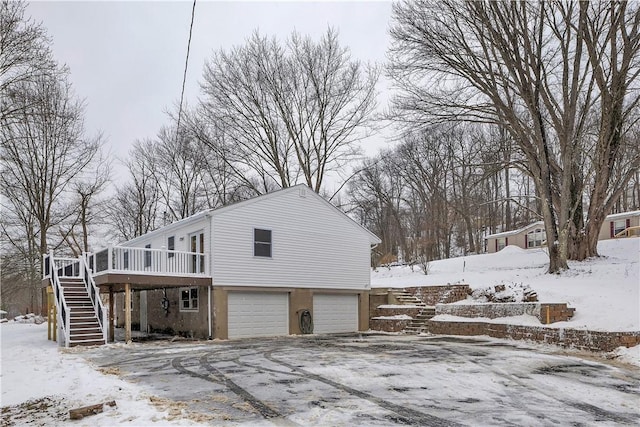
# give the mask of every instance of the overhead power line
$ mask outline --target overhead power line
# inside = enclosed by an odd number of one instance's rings
[[[184,70],[179,108],[176,130],[176,142],[178,138],[180,125],[181,121],[181,117],[183,105],[187,74],[189,57],[193,26],[194,22],[195,8],[196,4],[196,0],[194,0],[193,3],[191,15],[191,20],[186,55]]]

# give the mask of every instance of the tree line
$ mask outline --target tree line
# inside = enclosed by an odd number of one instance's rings
[[[70,71],[53,58],[50,39],[41,25],[26,17],[26,3],[3,0],[0,4],[0,104],[2,172],[2,299],[18,298],[35,308],[40,300],[41,255],[53,249],[76,255],[103,245],[105,241],[130,239],[195,213],[300,183],[338,204],[382,239],[374,262],[387,262],[400,258],[412,263],[483,251],[484,236],[542,219],[549,243],[550,273],[567,269],[567,260],[597,256],[597,234],[607,213],[640,207],[638,101],[640,18],[639,4],[623,2],[577,2],[403,1],[393,4],[388,63],[383,67],[356,60],[331,27],[318,40],[295,32],[284,40],[254,32],[243,44],[213,52],[203,70],[198,103],[172,109],[157,135],[133,142],[123,164],[129,176],[119,184],[111,184],[112,164],[101,135],[84,128],[85,104],[70,85]],[[362,146],[384,122],[392,124],[394,140],[379,153],[364,159]],[[377,106],[377,84],[383,72],[391,82],[391,103],[383,114]]]

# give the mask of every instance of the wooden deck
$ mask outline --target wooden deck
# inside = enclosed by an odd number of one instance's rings
[[[94,276],[94,281],[99,288],[101,293],[117,292],[125,292],[125,286],[128,284],[131,290],[152,290],[170,287],[210,286],[212,283],[212,277],[203,275],[178,275],[156,274],[141,274],[114,272],[106,272]]]

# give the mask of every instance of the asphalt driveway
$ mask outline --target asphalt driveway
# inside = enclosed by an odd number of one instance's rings
[[[91,349],[81,353],[102,371],[118,375],[141,386],[158,401],[177,405],[192,419],[206,424],[297,425],[418,425],[422,426],[477,425],[549,426],[554,425],[640,425],[640,370],[557,353],[515,342],[482,338],[354,335],[350,336],[311,336],[196,343],[149,342],[127,346],[117,345]]]

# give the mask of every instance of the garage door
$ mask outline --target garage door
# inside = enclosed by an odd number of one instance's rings
[[[358,295],[326,294],[315,294],[313,297],[313,313],[314,333],[325,333],[354,332],[358,330]]]
[[[228,338],[235,338],[269,336],[289,335],[288,317],[288,293],[234,292],[228,292]]]

